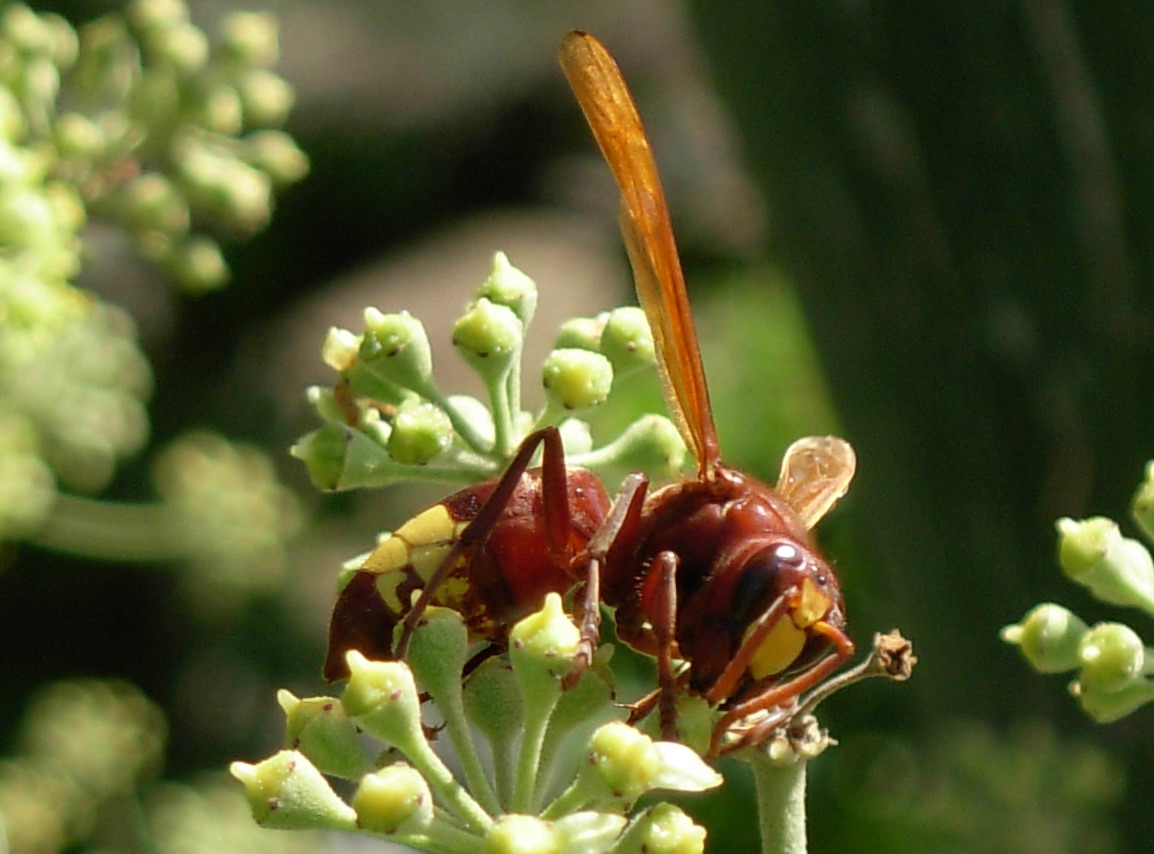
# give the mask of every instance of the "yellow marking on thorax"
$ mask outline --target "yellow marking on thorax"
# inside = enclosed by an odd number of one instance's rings
[[[797,658],[804,648],[807,638],[805,629],[822,618],[831,604],[830,599],[807,577],[802,584],[796,605],[790,610],[789,619],[781,619],[768,632],[751,657],[748,668],[753,679],[761,679],[779,673],[789,667]]]
[[[408,606],[402,607],[397,590],[409,573],[415,572],[422,582],[427,582],[439,566],[467,523],[454,521],[444,504],[437,504],[413,517],[377,546],[362,565],[361,571],[377,574],[376,587],[382,599],[389,608],[398,613],[407,610]]]

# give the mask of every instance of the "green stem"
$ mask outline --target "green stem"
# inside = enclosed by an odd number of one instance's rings
[[[489,387],[490,407],[493,415],[495,440],[494,450],[504,462],[511,456],[516,443],[514,439],[515,433],[514,414],[509,397],[508,381],[508,371],[498,376]],[[510,365],[509,372],[514,372],[517,362],[513,361]]]
[[[470,831],[482,835],[492,827],[493,820],[462,785],[456,779],[423,737],[398,739],[394,746],[401,751],[417,771],[422,774],[440,804],[465,824]]]
[[[806,777],[806,761],[801,759],[789,764],[776,764],[762,751],[757,751],[750,759],[755,785],[763,854],[803,854],[807,851],[805,801]]]
[[[454,430],[474,452],[484,456],[493,456],[495,447],[476,428],[449,400],[435,385],[431,385],[417,391],[440,408],[446,413]]]
[[[556,690],[524,691],[526,705],[524,727],[521,740],[511,812],[532,813],[537,794],[540,758],[550,719],[561,695],[560,681],[555,681]]]
[[[170,510],[164,504],[133,504],[105,501],[61,493],[57,497],[52,512],[44,525],[28,539],[35,544],[48,549],[86,556],[90,558],[119,561],[158,561],[179,559],[186,554],[185,545],[172,523]]]

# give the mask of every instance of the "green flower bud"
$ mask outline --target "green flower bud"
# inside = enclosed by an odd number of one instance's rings
[[[1059,563],[1068,577],[1085,586],[1100,600],[1112,604],[1134,606],[1154,615],[1154,561],[1144,546],[1136,540],[1123,538],[1117,524],[1108,519],[1097,517],[1080,521],[1064,518],[1057,521],[1059,536]]]
[[[81,158],[91,161],[100,156],[105,146],[105,135],[98,124],[82,114],[74,112],[66,112],[58,116],[53,129],[58,152],[61,158]]]
[[[186,138],[173,145],[173,157],[181,183],[191,203],[222,219],[228,226],[244,234],[255,232],[266,224],[271,214],[271,180],[266,174],[243,162],[215,151],[191,138]]]
[[[613,368],[608,359],[598,353],[579,349],[553,350],[545,360],[543,380],[547,396],[551,402],[567,410],[585,409],[603,403],[609,394],[613,379]]]
[[[487,833],[482,850],[485,854],[561,854],[565,849],[564,842],[559,833],[550,823],[529,815],[510,814],[501,817]]]
[[[616,721],[604,725],[595,732],[590,742],[589,763],[603,786],[615,797],[630,803],[652,788],[660,769],[660,758],[653,748],[654,743],[652,739],[625,723]]]
[[[425,780],[418,771],[406,764],[398,763],[381,769],[362,778],[352,800],[352,806],[356,812],[359,826],[364,830],[385,835],[423,833],[433,822],[433,797]]]
[[[62,70],[71,68],[76,61],[79,49],[79,39],[76,31],[68,21],[59,15],[51,13],[41,13],[41,22],[49,29],[49,36],[52,42],[51,55],[53,62]]]
[[[191,75],[204,67],[208,59],[209,49],[207,38],[201,29],[186,21],[174,21],[163,25],[150,27],[143,31],[142,38],[149,58],[160,65],[168,67],[182,75]]]
[[[193,116],[194,120],[208,130],[227,136],[234,136],[240,133],[244,125],[244,109],[240,92],[232,86],[219,82],[201,91]]]
[[[647,367],[654,364],[655,355],[653,338],[644,311],[638,307],[621,307],[609,313],[600,338],[600,352],[610,360],[616,373],[620,374],[638,367]]]
[[[634,819],[614,850],[618,854],[700,854],[704,851],[705,829],[697,824],[679,808],[671,804],[663,803],[649,808]]]
[[[122,221],[126,228],[135,231],[159,231],[170,235],[181,236],[188,231],[190,219],[187,203],[171,181],[162,174],[155,172],[147,172],[131,180],[122,188],[119,199]]]
[[[593,442],[590,425],[586,422],[576,418],[565,418],[558,426],[564,450],[567,457],[577,454],[585,454],[591,451]]]
[[[323,773],[347,779],[357,779],[370,770],[371,766],[360,745],[356,727],[347,716],[339,700],[332,697],[297,698],[288,690],[280,690],[276,696],[286,716],[286,748],[302,752]]]
[[[589,767],[600,783],[614,798],[631,803],[643,794],[657,788],[681,791],[700,791],[720,785],[723,778],[687,746],[672,742],[657,742],[624,722],[614,721],[600,727],[594,734],[590,742]]]
[[[166,26],[187,21],[189,16],[189,10],[184,0],[133,0],[128,7],[128,16],[133,25],[142,29]]]
[[[1131,509],[1132,515],[1147,538],[1154,541],[1154,459],[1146,464],[1143,481],[1139,486],[1132,500]]]
[[[309,160],[307,156],[287,133],[277,130],[263,130],[251,134],[244,139],[244,155],[246,162],[269,175],[274,185],[280,189],[301,180],[309,171]]]
[[[1019,623],[1004,627],[1001,632],[1002,639],[1019,647],[1022,654],[1034,669],[1041,673],[1059,673],[1077,668],[1079,664],[1079,646],[1088,629],[1087,625],[1068,609],[1052,603],[1043,603],[1030,610]]]
[[[13,47],[22,53],[33,55],[51,55],[55,46],[54,35],[50,26],[46,24],[38,14],[22,3],[11,3],[4,9],[0,24],[4,36],[13,43]]]
[[[392,430],[388,438],[387,453],[397,462],[408,465],[426,465],[451,446],[453,438],[452,425],[446,413],[434,404],[414,399],[401,403],[392,421]]]
[[[553,349],[581,349],[596,352],[600,352],[600,337],[608,316],[606,312],[596,318],[583,317],[566,320],[561,326],[553,345]]]
[[[278,34],[278,22],[275,15],[265,12],[251,12],[235,11],[227,14],[221,22],[220,31],[223,50],[229,58],[244,64],[254,66],[269,66],[276,63],[279,55]]]
[[[1075,681],[1071,686],[1071,691],[1078,699],[1080,706],[1085,713],[1098,723],[1111,723],[1127,716],[1142,706],[1154,700],[1154,682],[1147,679],[1139,679],[1115,691],[1101,690]]]
[[[169,268],[182,287],[192,293],[201,293],[217,289],[227,283],[229,276],[229,270],[219,244],[211,238],[201,235],[193,235],[173,250],[168,261]]]
[[[322,345],[322,359],[327,366],[339,372],[343,372],[349,369],[357,360],[361,344],[361,337],[346,329],[335,327],[330,327]]]
[[[295,102],[295,90],[285,79],[270,71],[263,69],[253,69],[244,73],[235,83],[242,107],[243,116],[249,126],[271,128],[283,125],[292,109]]]
[[[366,368],[375,372],[388,381],[401,387],[420,391],[428,388],[433,373],[431,349],[423,324],[407,312],[384,314],[372,307],[364,309],[364,331],[358,356]]]
[[[546,597],[541,609],[517,622],[510,631],[510,657],[515,671],[546,672],[552,676],[558,677],[567,673],[578,650],[581,638],[579,631],[563,608],[560,596],[551,592]]]
[[[463,618],[457,611],[447,608],[431,606],[424,613],[422,623],[414,633],[406,658],[415,676],[438,704],[443,704],[451,691],[460,692],[463,672],[468,655],[468,638]]]
[[[364,731],[390,744],[405,745],[424,740],[420,714],[420,701],[411,671],[405,663],[397,661],[370,661],[358,652],[350,651],[347,655],[350,674],[342,699],[345,710]]]
[[[290,447],[290,455],[304,463],[308,472],[310,479],[317,488],[324,490],[337,490],[344,472],[348,445],[348,431],[337,424],[327,424],[303,436]]]
[[[528,326],[535,312],[538,296],[537,286],[531,278],[510,263],[504,252],[497,252],[493,255],[491,273],[477,291],[477,298],[486,298],[495,304],[509,307],[520,320],[524,329]]]
[[[520,353],[524,326],[511,308],[496,304],[483,297],[455,323],[452,340],[454,344],[471,367],[487,379],[504,376]]]
[[[320,772],[301,753],[285,750],[255,765],[236,761],[230,765],[230,773],[244,785],[255,820],[264,827],[285,830],[308,829],[356,829],[356,816],[352,808],[339,799]]]
[[[1112,692],[1120,690],[1142,677],[1145,665],[1145,647],[1140,637],[1128,626],[1118,623],[1099,623],[1090,629],[1082,639],[1079,650],[1080,669],[1079,682],[1085,690]]]

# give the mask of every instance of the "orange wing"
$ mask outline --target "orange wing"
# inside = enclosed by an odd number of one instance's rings
[[[719,460],[718,443],[698,344],[666,202],[654,158],[634,102],[614,60],[600,42],[586,33],[574,30],[562,41],[560,63],[621,191],[620,221],[640,300],[653,333],[667,404],[685,442],[696,456],[700,477],[709,477]]]

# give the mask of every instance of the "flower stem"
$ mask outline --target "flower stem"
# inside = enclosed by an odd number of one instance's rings
[[[807,762],[803,759],[787,764],[777,764],[762,751],[758,751],[749,759],[754,777],[763,854],[803,854],[807,851],[805,800]]]
[[[95,559],[123,561],[177,560],[186,553],[185,546],[171,523],[170,511],[163,504],[135,504],[106,501],[60,493],[45,524],[29,538],[31,542],[48,549],[82,555]]]

